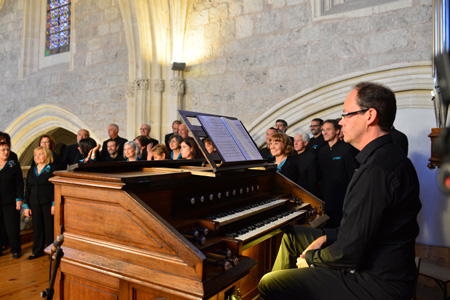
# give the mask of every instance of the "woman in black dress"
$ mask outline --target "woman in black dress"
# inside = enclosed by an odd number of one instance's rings
[[[11,247],[11,252],[14,259],[21,257],[20,228],[20,211],[23,199],[23,181],[21,168],[19,163],[10,158],[10,149],[9,144],[0,141],[0,226],[4,228]],[[0,245],[3,245],[2,235],[0,235]],[[0,247],[0,255],[3,255],[3,249]]]
[[[53,156],[49,148],[43,147],[37,147],[34,151],[34,156],[35,166],[30,169],[27,176],[26,185],[25,201],[23,205],[24,213],[27,217],[32,216],[33,228],[33,253],[26,259],[32,260],[43,255],[45,247],[52,243],[54,234],[53,232],[54,196],[54,186],[49,180],[53,175],[55,168],[53,164]]]
[[[11,139],[8,133],[2,132],[0,132],[0,141],[1,143],[5,143],[9,145],[10,151],[9,160],[11,160],[18,163],[18,159],[17,154],[12,151],[11,150]],[[0,227],[0,232],[1,238],[0,236],[1,241],[0,246],[0,252],[1,252],[6,249],[9,245],[9,244],[5,227],[1,226]]]

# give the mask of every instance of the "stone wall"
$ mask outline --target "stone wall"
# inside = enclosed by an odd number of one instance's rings
[[[0,100],[3,107],[0,111],[0,128],[3,130],[14,120],[29,109],[44,103],[55,104],[77,116],[94,133],[101,138],[107,138],[106,126],[111,123],[117,123],[121,128],[121,132],[126,132],[126,102],[125,95],[128,78],[128,67],[127,50],[122,20],[119,7],[116,0],[91,1],[85,0],[72,1],[72,25],[73,31],[71,63],[62,65],[56,65],[38,70],[19,80],[19,70],[21,65],[24,34],[26,39],[28,33],[24,31],[24,18],[26,6],[26,1],[19,1],[7,0],[0,11],[0,69],[3,73],[0,77]]]
[[[357,72],[363,73],[369,70],[407,62],[430,61],[432,51],[432,9],[430,1],[394,1],[381,5],[324,17],[317,17],[312,13],[318,9],[313,4],[321,1],[291,0],[246,0],[240,1],[230,0],[216,1],[200,0],[195,3],[192,13],[185,52],[188,68],[185,74],[186,82],[186,109],[239,117],[247,125],[275,104],[300,92],[342,75]],[[284,116],[274,116],[275,120]]]
[[[26,86],[23,82],[18,82],[18,68],[21,51],[23,28],[23,1],[5,1],[0,12],[0,68],[1,72],[0,81],[0,101],[2,108],[0,111],[0,127],[2,130],[31,104],[23,101],[21,93],[27,98],[32,97],[32,91],[25,92]]]

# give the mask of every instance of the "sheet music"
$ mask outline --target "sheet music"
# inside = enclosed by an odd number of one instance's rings
[[[242,124],[239,120],[234,120],[223,117],[221,118],[230,132],[235,141],[247,160],[261,160],[263,159],[259,151],[256,147],[253,141],[250,137],[248,133]]]
[[[213,142],[216,148],[222,156],[226,162],[241,161],[247,160],[243,154],[220,117],[212,116],[199,116],[197,117]]]

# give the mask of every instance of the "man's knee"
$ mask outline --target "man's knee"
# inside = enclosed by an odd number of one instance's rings
[[[273,281],[274,277],[273,275],[274,271],[269,273],[265,274],[261,279],[258,285],[258,289],[260,294],[260,298],[266,300],[271,299],[275,299],[271,296],[273,295],[274,285]]]
[[[268,300],[289,299],[293,299],[297,294],[299,290],[302,290],[302,282],[304,278],[302,270],[298,269],[289,269],[287,270],[283,270],[270,272],[263,276],[258,285],[259,290],[261,299]]]

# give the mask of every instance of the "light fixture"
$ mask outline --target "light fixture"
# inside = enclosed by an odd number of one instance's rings
[[[186,62],[173,62],[172,64],[172,68],[170,69],[180,71],[184,71],[186,67]]]

